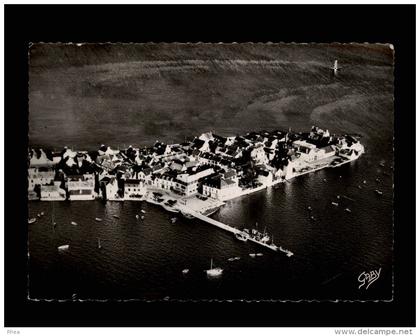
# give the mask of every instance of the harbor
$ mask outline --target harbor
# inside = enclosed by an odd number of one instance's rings
[[[180,206],[180,210],[183,212],[214,226],[231,233],[237,236],[243,237],[246,239],[242,241],[249,241],[274,251],[279,252],[277,251],[283,252],[289,257],[293,256],[292,252],[281,247],[282,246],[277,246],[273,243],[269,244],[261,240],[254,237],[248,233],[238,229],[215,220],[209,217],[203,215],[198,212],[192,210],[188,208]]]

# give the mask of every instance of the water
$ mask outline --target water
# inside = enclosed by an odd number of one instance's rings
[[[260,231],[264,228],[273,235],[276,243],[294,252],[292,259],[250,243],[239,242],[230,234],[195,219],[185,219],[181,215],[174,225],[169,221],[173,215],[156,206],[142,202],[109,202],[105,204],[99,201],[71,202],[31,202],[29,207],[30,217],[42,211],[47,214],[29,227],[30,273],[30,296],[36,298],[68,298],[76,293],[78,298],[121,298],[162,299],[168,296],[172,299],[349,299],[391,298],[392,247],[392,198],[391,177],[379,174],[366,174],[366,167],[375,167],[377,162],[366,155],[359,160],[346,166],[319,171],[266,190],[228,202],[213,218],[234,226],[252,228],[257,221]],[[369,292],[358,290],[357,276],[363,271],[368,271],[382,267],[382,277]],[[209,267],[211,257],[216,265],[225,269],[221,279],[208,280],[203,271]],[[57,253],[57,245],[70,244],[69,253]],[[135,218],[141,208],[147,211],[144,222]],[[310,220],[307,206],[312,206],[315,221]],[[261,252],[263,257],[253,259],[247,254]],[[53,211],[58,225],[53,229],[51,217]],[[227,258],[240,256],[240,261],[228,262]],[[384,193],[381,197],[373,191],[379,187]],[[181,272],[185,267],[191,270],[185,277]],[[339,207],[332,206],[330,201],[338,201]],[[103,249],[97,249],[98,236]],[[103,218],[103,222],[95,222],[94,217]],[[382,179],[379,185],[375,180],[377,175]],[[78,222],[77,226],[70,225],[70,221]],[[390,170],[378,166],[375,170]],[[343,211],[348,207],[351,213]]]
[[[325,49],[311,46],[300,53],[298,65],[282,64],[259,69],[207,64],[210,70],[194,73],[195,77],[187,76],[189,70],[160,69],[160,76],[139,77],[134,69],[132,80],[146,90],[135,97],[116,98],[103,96],[103,90],[113,87],[118,90],[133,92],[120,66],[117,73],[99,66],[71,67],[31,73],[30,116],[30,144],[57,148],[66,144],[82,149],[92,149],[104,141],[116,146],[131,143],[149,144],[156,139],[182,141],[185,134],[192,136],[210,128],[223,135],[241,134],[251,130],[292,127],[296,130],[308,130],[313,123],[334,133],[358,133],[367,151],[359,160],[335,169],[326,169],[300,177],[275,187],[227,202],[213,217],[229,225],[252,228],[257,221],[260,230],[266,229],[274,238],[276,243],[294,252],[294,256],[290,258],[253,244],[238,241],[232,235],[200,221],[181,217],[173,225],[169,220],[174,215],[157,206],[141,202],[29,202],[29,214],[32,218],[42,211],[47,214],[29,227],[29,293],[31,298],[69,299],[75,294],[78,299],[134,299],[157,300],[167,299],[326,300],[392,300],[393,190],[393,95],[392,58],[384,47],[342,48],[338,46],[329,50],[329,54],[348,64],[347,70],[334,79],[318,64],[325,56]],[[381,277],[367,289],[359,289],[358,274],[381,268]],[[73,86],[86,85],[86,80],[79,82],[81,71],[87,73],[90,90],[99,87],[90,85],[99,80],[101,92],[75,93]],[[204,271],[209,268],[212,257],[216,266],[224,269],[223,277],[208,280]],[[70,120],[72,126],[56,133],[45,130],[57,128],[64,120]],[[70,244],[69,253],[57,253],[57,245]],[[144,222],[135,219],[141,208],[147,211]],[[315,221],[311,221],[307,206],[312,206]],[[259,251],[265,255],[255,259],[248,256]],[[68,79],[56,84],[61,72]],[[53,229],[51,217],[52,212],[58,225]],[[125,81],[118,83],[116,78],[120,72]],[[239,256],[241,260],[230,262],[226,259]],[[194,86],[188,85],[187,78],[194,78]],[[97,248],[97,238],[101,239],[102,249]],[[184,268],[191,269],[187,276],[182,274]],[[375,194],[375,188],[384,192],[382,196]],[[107,112],[98,119],[98,110]],[[103,222],[95,222],[94,217],[104,218]],[[339,202],[339,207],[331,206],[332,201]]]

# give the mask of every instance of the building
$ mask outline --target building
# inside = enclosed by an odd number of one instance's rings
[[[146,194],[147,190],[147,188],[143,180],[139,179],[128,179],[124,181],[124,199],[127,200],[131,200],[140,199]]]
[[[266,185],[264,186],[270,185],[273,181],[273,175],[271,171],[264,169],[258,169],[257,174],[257,181],[263,185]]]
[[[32,167],[28,169],[28,190],[33,191],[36,185],[41,186],[45,185],[49,185],[53,183],[55,175],[55,171],[51,168],[43,167]]]
[[[334,147],[330,145],[329,146],[323,147],[317,150],[315,154],[315,160],[320,160],[328,158],[334,156],[336,153],[336,151]]]
[[[164,173],[166,174],[159,174],[154,176],[153,184],[152,185],[156,188],[168,191],[172,191],[176,186],[176,175],[174,174],[170,174]]]
[[[41,196],[40,200],[43,201],[62,201],[66,200],[66,194],[65,190],[61,189],[58,184],[54,184],[52,185],[47,185],[41,186],[40,192]]]
[[[225,179],[222,175],[218,175],[203,182],[203,188],[202,195],[223,201],[237,197],[241,193],[242,189],[238,185],[238,181],[230,178]]]
[[[175,181],[174,190],[182,195],[189,196],[194,194],[198,192],[199,182],[204,178],[214,173],[214,169],[206,166],[202,166],[200,167],[194,167],[186,172],[178,175]]]
[[[307,162],[311,162],[315,160],[316,160],[316,145],[306,142],[308,141],[302,140],[295,140],[292,145],[295,149],[298,154],[300,154],[301,159]]]
[[[82,175],[72,175],[68,176],[67,185],[69,196],[69,200],[94,200],[96,196],[95,189],[94,191],[95,185],[95,179],[93,174],[84,174]]]
[[[263,144],[258,143],[251,151],[250,154],[252,160],[257,164],[264,164],[268,163],[268,158],[264,149],[264,148]]]
[[[123,200],[123,196],[122,198],[119,192],[119,190],[118,181],[116,177],[112,176],[106,176],[100,181],[101,185],[102,195],[103,199],[113,201],[118,201]]]
[[[30,153],[30,167],[52,167],[55,163],[47,157],[46,153],[42,149],[36,150],[32,149]]]

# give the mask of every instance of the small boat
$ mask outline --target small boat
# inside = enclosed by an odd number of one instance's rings
[[[379,183],[381,181],[379,180],[381,179],[377,178],[374,180]]]
[[[307,211],[312,211],[312,207],[310,206],[309,205],[307,209],[309,210]]]
[[[208,277],[216,277],[220,276],[223,272],[223,269],[221,268],[213,268],[213,261],[211,258],[211,266],[209,270],[206,270],[206,273]]]
[[[55,222],[53,222],[53,227],[54,229],[57,225],[57,223]]]
[[[42,215],[40,216],[44,216],[44,212],[39,213]]]
[[[58,251],[63,252],[63,251],[67,251],[69,249],[69,245],[62,245],[58,247]]]
[[[98,242],[97,246],[98,244],[98,249],[101,249],[102,248],[100,238],[98,238]]]
[[[177,218],[175,217],[173,217],[169,220],[171,220],[171,223],[175,223],[177,220]]]
[[[251,257],[254,258],[256,257],[256,254],[254,253],[252,253],[248,255]]]
[[[268,243],[269,240],[270,242],[270,237],[268,235],[264,235],[261,239],[260,241],[263,243]]]
[[[362,189],[363,188],[359,185],[358,184],[358,189]]]
[[[28,224],[32,224],[32,223],[36,222],[37,219],[35,218],[32,218],[28,219]]]
[[[118,219],[121,218],[117,215],[113,215],[114,218]]]
[[[313,216],[311,216],[310,219],[314,221],[315,221],[315,217]]]
[[[40,212],[39,214],[38,212],[37,217],[40,218],[41,216]]]
[[[366,184],[366,180],[363,180],[363,184]]]
[[[334,202],[331,202],[332,205],[337,206],[338,206],[338,203]]]
[[[375,191],[378,195],[382,195],[383,193],[383,192],[377,189]]]
[[[147,212],[145,210],[141,210],[140,209],[141,213],[145,214]]]
[[[182,271],[182,275],[183,273],[184,275],[189,273],[189,269],[183,269]]]
[[[379,165],[382,167],[385,167],[385,165],[382,161]]]
[[[339,199],[342,197],[339,195],[337,195],[336,198]]]
[[[145,216],[141,216],[140,219],[143,220],[144,220]]]
[[[241,241],[247,241],[248,237],[246,234],[240,233],[235,233],[235,238]]]
[[[351,210],[348,208],[346,208],[345,211],[351,213]]]
[[[326,182],[328,181],[324,178],[323,181]]]
[[[259,257],[263,256],[263,253],[258,253],[255,255]]]
[[[135,215],[136,219],[139,219],[141,217],[139,215]]]
[[[104,221],[100,218],[96,217],[95,220],[95,221],[100,222]]]
[[[77,226],[78,224],[76,222],[72,221],[71,220],[71,225]]]

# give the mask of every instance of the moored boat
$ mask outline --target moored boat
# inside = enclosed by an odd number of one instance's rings
[[[237,239],[243,241],[247,241],[248,237],[249,236],[245,233],[235,233],[236,240]]]
[[[223,269],[218,267],[217,268],[213,268],[213,261],[211,258],[211,266],[209,270],[206,270],[206,273],[208,277],[217,277],[223,274]]]
[[[67,251],[69,249],[69,245],[67,243],[66,245],[62,245],[58,247],[58,251],[61,252]]]
[[[35,218],[31,218],[29,219],[28,220],[28,224],[32,224],[36,222],[37,219]]]

